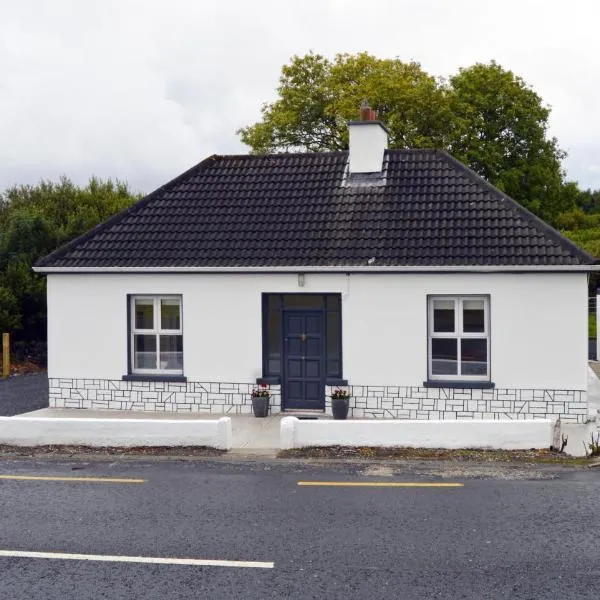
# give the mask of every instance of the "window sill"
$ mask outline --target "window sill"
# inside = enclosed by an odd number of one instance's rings
[[[326,385],[331,386],[347,386],[348,384],[348,380],[340,378],[334,377],[327,377],[325,381]]]
[[[443,388],[466,389],[492,389],[496,386],[493,382],[485,381],[471,381],[449,380],[428,380],[423,382],[423,387],[430,388]]]
[[[268,376],[266,377],[260,377],[256,379],[256,385],[281,385],[281,376]],[[334,377],[329,377],[325,379],[325,384],[329,386],[348,386],[348,380],[340,378]]]
[[[182,375],[156,374],[158,375],[140,374],[129,374],[121,376],[123,381],[135,381],[148,382],[155,381],[159,382],[163,381],[168,382],[179,382],[183,383],[187,382],[187,377]]]
[[[280,385],[281,381],[281,380],[280,376],[268,376],[266,377],[260,377],[256,379],[256,384],[261,385]]]

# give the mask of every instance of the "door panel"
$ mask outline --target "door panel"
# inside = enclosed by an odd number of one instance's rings
[[[304,344],[304,348],[305,356],[310,357],[315,357],[321,359],[322,351],[322,342],[321,338],[307,336],[307,338]]]
[[[319,361],[313,360],[305,360],[305,374],[307,378],[319,378],[321,371],[321,366]]]
[[[287,352],[288,356],[303,356],[303,343],[301,337],[292,337],[287,339]],[[294,335],[293,333],[289,336]]]
[[[304,325],[304,320],[300,314],[288,314],[287,321],[287,326],[288,334],[299,334],[303,333]]]
[[[284,311],[284,344],[282,390],[283,407],[287,409],[324,409],[325,378],[324,357],[324,319],[323,312],[313,311]]]
[[[307,334],[322,335],[322,315],[307,315],[305,321],[305,333]]]
[[[294,378],[302,378],[303,374],[303,368],[301,360],[293,359],[289,359],[287,365],[288,363],[288,373],[289,377]]]

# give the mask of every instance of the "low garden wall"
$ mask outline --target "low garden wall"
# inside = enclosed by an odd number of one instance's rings
[[[330,420],[326,419],[302,420],[295,417],[286,417],[281,420],[280,445],[282,449],[300,448],[314,446],[367,446],[457,449],[466,448],[517,450],[515,449],[549,448],[553,442],[554,421],[548,419],[515,421],[511,420],[471,420],[455,421],[433,420]]]
[[[96,447],[176,446],[206,446],[226,450],[231,449],[232,439],[232,425],[229,416],[211,420],[122,419],[70,418],[10,417],[0,417],[0,444],[29,447],[51,445],[76,445]]]

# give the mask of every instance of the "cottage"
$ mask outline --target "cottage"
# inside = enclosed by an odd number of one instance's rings
[[[593,258],[446,153],[438,150],[387,150],[387,128],[368,111],[361,112],[364,120],[349,122],[350,152],[281,154],[264,156],[211,156],[118,215],[36,263],[36,271],[48,275],[48,365],[51,407],[64,407],[207,413],[245,413],[251,410],[249,391],[259,383],[267,383],[274,394],[273,411],[329,411],[328,396],[333,386],[348,386],[352,395],[350,416],[404,419],[521,419],[548,418],[581,424],[587,419],[587,294],[589,273],[598,269]]]

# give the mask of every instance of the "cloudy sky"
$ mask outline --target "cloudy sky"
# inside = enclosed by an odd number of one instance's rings
[[[31,183],[65,174],[81,184],[91,175],[126,179],[136,191],[148,192],[212,153],[246,153],[234,131],[258,119],[261,103],[273,99],[281,67],[294,54],[302,55],[311,50],[332,57],[335,53],[367,51],[376,56],[418,61],[432,75],[450,76],[460,67],[493,59],[523,77],[552,108],[551,131],[570,155],[565,163],[569,177],[584,187],[600,188],[600,2],[594,0],[369,0],[109,0],[0,0],[0,190],[15,183]]]

